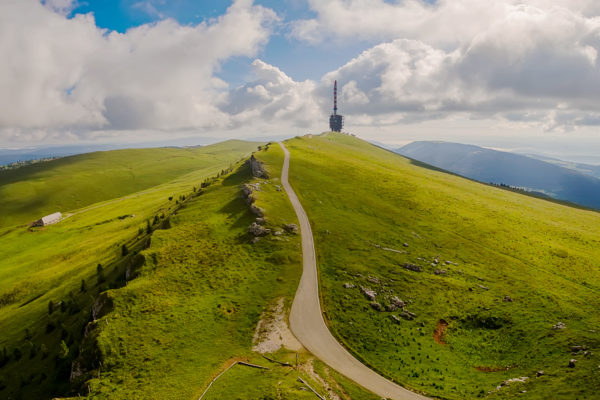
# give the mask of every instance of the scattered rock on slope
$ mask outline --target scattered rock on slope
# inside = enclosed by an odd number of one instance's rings
[[[255,222],[253,222],[248,228],[248,232],[251,234],[255,236],[264,236],[270,233],[272,231],[271,230],[260,225]]]
[[[553,328],[551,329],[557,330],[561,330],[566,328],[566,326],[563,322],[559,322],[551,327]]]
[[[413,320],[416,316],[416,314],[409,311],[404,311],[400,313],[400,317],[401,317],[407,320]]]
[[[406,269],[415,272],[422,272],[422,268],[421,267],[414,264],[408,263],[406,263],[402,266]]]
[[[372,301],[376,299],[375,298],[377,294],[375,291],[369,288],[365,287],[361,287],[361,290],[362,292],[368,300]]]
[[[264,210],[259,207],[255,206],[257,205],[252,204],[250,207],[251,212],[260,218],[264,217]]]
[[[512,378],[502,382],[496,389],[498,390],[505,386],[507,386],[514,383],[525,383],[528,379],[529,381],[529,377],[520,377],[516,378]]]
[[[296,224],[292,223],[284,225],[284,228],[287,232],[296,234],[298,231],[298,227]]]
[[[391,298],[391,303],[386,306],[386,309],[389,311],[395,311],[395,310],[403,308],[405,306],[405,302],[400,299],[396,296],[395,296]]]

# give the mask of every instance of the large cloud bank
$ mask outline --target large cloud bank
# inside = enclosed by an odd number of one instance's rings
[[[426,2],[419,0],[390,1],[376,0],[308,0],[316,18],[291,22],[290,38],[316,46],[327,40],[340,44],[360,42],[370,48],[318,81],[295,81],[275,66],[256,59],[252,64],[254,78],[241,87],[232,87],[214,75],[222,63],[235,56],[255,57],[270,39],[273,25],[281,21],[271,9],[255,5],[251,0],[236,0],[222,17],[196,26],[183,26],[169,19],[131,29],[124,34],[98,29],[91,14],[67,18],[73,5],[73,0],[5,0],[0,3],[0,131],[0,141],[43,140],[54,135],[88,136],[146,130],[168,132],[191,131],[203,133],[268,134],[325,129],[332,81],[337,78],[342,84],[341,102],[350,126],[374,127],[443,119],[458,115],[464,118],[500,120],[560,131],[600,124],[600,67],[597,54],[600,50],[600,4],[591,0],[441,0]]]
[[[547,130],[567,130],[582,125],[597,125],[600,121],[600,70],[598,60],[600,45],[600,18],[595,16],[600,9],[598,2],[565,0],[548,1],[544,0],[517,1],[441,0],[432,5],[419,1],[409,0],[392,4],[377,0],[359,0],[319,2],[315,0],[310,3],[319,16],[312,20],[296,21],[293,33],[299,38],[313,43],[322,40],[383,39],[388,40],[368,50],[336,71],[325,76],[324,81],[329,83],[335,78],[347,83],[343,91],[347,113],[361,114],[360,120],[363,125],[419,121],[461,113],[473,118],[499,118],[511,121],[534,123]],[[326,23],[335,17],[336,24]]]

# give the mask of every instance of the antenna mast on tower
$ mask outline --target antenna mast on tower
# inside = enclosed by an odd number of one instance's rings
[[[330,117],[330,127],[331,131],[337,132],[341,132],[341,131],[343,127],[343,116],[337,114],[337,80],[335,80],[334,85],[334,104],[333,113]]]

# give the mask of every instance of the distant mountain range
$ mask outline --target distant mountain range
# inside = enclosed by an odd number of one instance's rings
[[[593,176],[600,179],[600,165],[594,165],[561,160],[554,158],[541,155],[531,154],[525,154],[526,156],[543,161],[556,165],[570,169],[575,170],[584,174]]]
[[[600,166],[573,163],[549,158],[533,157],[488,149],[472,145],[445,142],[429,141],[417,141],[394,151],[415,160],[449,171],[465,177],[486,183],[502,184],[544,194],[553,198],[572,202],[583,206],[600,209]]]

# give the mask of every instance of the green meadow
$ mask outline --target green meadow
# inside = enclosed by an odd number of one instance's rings
[[[579,399],[597,399],[600,382],[600,274],[600,215],[509,192],[439,171],[418,166],[404,158],[350,136],[331,133],[320,136],[297,138],[285,142],[291,153],[290,179],[312,222],[319,264],[322,302],[332,332],[351,352],[382,374],[410,388],[439,398],[456,399],[478,398]],[[395,296],[404,302],[404,310],[386,311]],[[375,300],[368,300],[361,288],[376,291]],[[529,378],[498,388],[505,380],[522,377]],[[570,359],[576,359],[575,368],[568,367]]]
[[[71,362],[77,355],[86,324],[91,318],[91,306],[100,292],[125,285],[127,270],[130,276],[141,261],[136,253],[149,245],[151,232],[162,227],[169,215],[182,205],[183,197],[199,189],[205,180],[250,154],[256,147],[256,143],[242,142],[231,142],[205,148],[206,156],[198,155],[196,170],[177,177],[169,182],[127,196],[98,203],[79,210],[66,210],[72,215],[57,224],[41,228],[28,228],[24,226],[5,227],[0,230],[0,363],[0,398],[48,398],[68,391]],[[90,182],[85,179],[71,181],[70,191],[81,199],[85,198]],[[97,165],[100,170],[109,171],[115,159],[108,153],[102,153],[106,163]],[[141,151],[144,155],[136,158],[150,164],[153,149]],[[54,207],[61,203],[60,191],[46,201]],[[53,172],[44,174],[56,181],[60,176],[50,161],[47,165]],[[113,186],[118,186],[119,172],[113,178]],[[85,158],[81,170],[90,168]],[[120,190],[127,190],[125,184]],[[51,189],[45,186],[43,191]]]
[[[169,229],[155,232],[152,237],[152,245],[141,253],[146,259],[138,277],[123,288],[106,292],[113,304],[112,311],[94,323],[94,336],[103,364],[89,382],[92,399],[136,399],[157,398],[166,399],[199,398],[214,377],[237,359],[270,368],[265,370],[238,365],[227,371],[207,392],[204,399],[311,399],[316,395],[301,388],[300,376],[313,387],[325,394],[323,383],[305,367],[315,361],[305,351],[299,353],[299,369],[274,364],[252,351],[253,337],[262,313],[282,297],[288,310],[301,274],[301,258],[299,236],[291,234],[264,237],[253,244],[247,230],[255,218],[241,194],[241,185],[246,182],[260,183],[260,190],[255,192],[256,204],[265,210],[266,225],[275,231],[296,220],[286,195],[276,189],[283,155],[278,148],[262,157],[270,171],[268,180],[252,178],[248,164],[240,164],[233,173],[218,180],[188,200],[171,218]],[[323,372],[317,376],[326,381],[334,382],[340,393],[353,393],[355,399],[374,399],[371,395],[330,371]],[[269,357],[296,366],[296,353],[282,349]]]
[[[0,172],[0,228],[12,225],[28,223],[49,214],[59,211],[63,213],[103,201],[117,198],[163,184],[188,173],[203,169],[210,170],[219,167],[227,166],[255,148],[255,144],[234,140],[202,147],[130,149],[97,152],[71,156]]]
[[[254,178],[245,160],[257,148],[255,143],[232,141],[196,149],[147,149],[125,157],[121,151],[84,155],[0,172],[2,217],[0,239],[0,399],[49,399],[57,396],[96,399],[198,399],[216,376],[237,360],[269,369],[234,365],[211,386],[202,399],[316,399],[299,377],[321,394],[334,393],[341,399],[379,400],[302,350],[280,349],[267,357],[290,365],[274,364],[252,349],[257,325],[282,299],[286,316],[301,275],[300,237],[282,228],[297,219],[279,182],[284,153],[275,144],[254,153],[268,170],[269,178]],[[291,153],[290,179],[312,223],[319,265],[321,293],[326,320],[335,336],[359,359],[390,379],[436,399],[489,399],[594,399],[600,383],[600,235],[600,215],[485,185],[427,167],[347,135],[331,133],[285,141]],[[242,195],[242,184],[254,184],[255,205],[264,210],[265,224],[271,233],[254,242],[247,228],[256,218]],[[24,223],[58,209],[68,216],[60,224],[30,229]],[[32,206],[20,208],[6,193],[23,196]],[[364,292],[375,291],[372,301]]]
[[[217,145],[217,156],[207,155],[212,161],[198,162],[195,170],[166,183],[68,212],[71,216],[57,224],[45,228],[9,227],[0,232],[3,256],[0,262],[0,398],[39,399],[70,396],[103,399],[198,398],[214,377],[234,361],[244,361],[270,368],[263,370],[237,365],[216,381],[204,398],[309,399],[314,397],[298,380],[299,376],[322,394],[327,388],[355,399],[374,400],[373,396],[320,364],[304,351],[299,351],[297,368],[295,352],[283,349],[268,357],[295,366],[290,367],[271,362],[252,350],[254,333],[259,320],[280,299],[284,300],[285,310],[289,309],[301,271],[300,243],[297,235],[268,236],[253,245],[246,229],[255,218],[241,195],[241,186],[245,181],[262,184],[255,201],[266,211],[267,225],[275,231],[297,219],[284,193],[276,189],[283,156],[280,150],[262,154],[271,176],[269,181],[254,179],[244,161],[257,145],[253,143],[230,142]],[[82,188],[72,188],[73,193],[84,196],[85,183]]]

